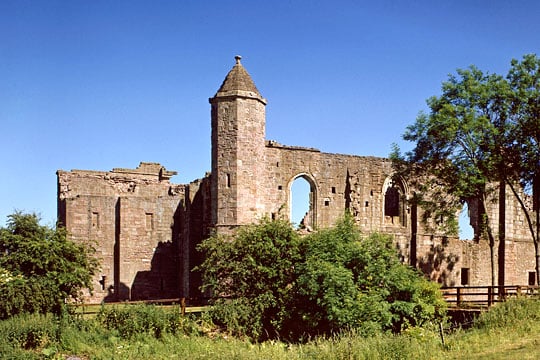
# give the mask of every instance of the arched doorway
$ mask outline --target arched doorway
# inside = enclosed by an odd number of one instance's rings
[[[316,187],[312,178],[307,174],[299,174],[292,179],[289,188],[289,207],[290,213],[289,220],[295,227],[310,230],[315,228],[316,211],[315,207],[316,201]]]

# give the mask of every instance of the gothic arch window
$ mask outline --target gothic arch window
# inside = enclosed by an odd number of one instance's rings
[[[476,198],[470,198],[464,201],[463,207],[459,217],[460,239],[467,240],[474,240],[478,241],[479,237],[483,230],[482,219],[485,213],[485,211],[480,200]]]
[[[387,224],[407,226],[407,215],[406,192],[402,181],[395,178],[389,178],[385,181],[384,190],[384,222]]]
[[[316,206],[317,192],[315,182],[313,178],[309,174],[301,173],[292,178],[289,184],[289,191],[288,202],[290,214],[289,218],[290,222],[301,228],[309,230],[316,228]]]

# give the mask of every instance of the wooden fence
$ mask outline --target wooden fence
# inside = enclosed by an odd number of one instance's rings
[[[496,303],[505,301],[509,298],[521,296],[534,297],[540,297],[540,290],[539,286],[521,285],[511,285],[509,286],[473,286],[445,287],[441,288],[444,297],[450,307],[463,309],[489,307]]]
[[[174,298],[172,299],[146,300],[134,301],[109,302],[103,303],[80,303],[72,304],[75,311],[75,313],[83,315],[95,315],[100,311],[102,307],[123,307],[142,304],[155,305],[165,308],[178,308],[183,316],[185,313],[200,313],[207,310],[207,306],[186,306],[186,301],[189,299],[183,298]]]

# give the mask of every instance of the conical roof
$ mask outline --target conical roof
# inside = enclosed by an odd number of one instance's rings
[[[227,75],[225,79],[214,97],[236,96],[240,96],[252,98],[256,98],[266,103],[260,94],[248,72],[245,69],[241,63],[241,56],[235,56],[236,63]]]

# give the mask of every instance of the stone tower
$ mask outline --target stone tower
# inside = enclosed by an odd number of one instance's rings
[[[212,222],[218,231],[225,231],[236,226],[252,223],[264,210],[262,191],[265,171],[265,111],[266,101],[260,94],[250,76],[240,62],[241,56],[235,56],[236,63],[228,74],[214,97],[209,99],[211,106],[212,175],[211,184],[212,210]]]

